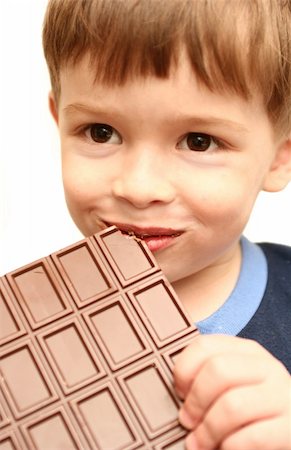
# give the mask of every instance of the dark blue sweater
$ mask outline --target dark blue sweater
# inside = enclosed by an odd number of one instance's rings
[[[291,247],[275,244],[264,243],[260,245],[267,259],[268,267],[268,281],[264,295],[258,310],[249,322],[238,335],[238,336],[255,340],[261,344],[271,353],[284,364],[291,374]]]

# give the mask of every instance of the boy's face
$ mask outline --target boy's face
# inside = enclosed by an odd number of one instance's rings
[[[173,282],[210,268],[232,263],[238,250],[238,241],[248,219],[258,192],[264,188],[273,190],[272,178],[277,166],[275,159],[279,145],[274,139],[272,127],[259,101],[249,102],[235,96],[219,95],[210,91],[198,84],[186,60],[182,60],[178,69],[166,80],[151,78],[129,82],[122,87],[108,87],[94,82],[94,76],[85,59],[79,64],[61,71],[61,96],[56,115],[61,138],[64,189],[69,210],[75,222],[84,235],[88,236],[111,224],[116,224],[126,231],[133,231],[145,239],[169,279]]]

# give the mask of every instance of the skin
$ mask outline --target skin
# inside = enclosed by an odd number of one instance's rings
[[[247,222],[258,194],[261,190],[276,191],[282,190],[291,178],[291,145],[288,136],[278,139],[258,95],[248,101],[234,95],[212,93],[198,83],[185,57],[181,57],[180,64],[167,80],[152,78],[132,80],[121,87],[108,87],[94,81],[95,75],[89,68],[88,60],[85,56],[77,65],[63,68],[60,75],[61,93],[58,105],[50,98],[50,109],[59,127],[62,152],[63,181],[67,204],[73,219],[84,235],[90,235],[105,227],[107,223],[131,224],[140,227],[159,227],[179,231],[180,235],[172,239],[170,245],[155,252],[156,258],[194,321],[205,318],[223,304],[235,285],[240,270],[241,256],[239,239]],[[184,401],[179,420],[190,430],[186,449],[258,450],[290,450],[290,376],[280,362],[254,342],[226,336],[199,336],[181,355],[174,372],[176,388]],[[91,137],[99,133],[100,127],[92,124],[106,124],[114,128],[106,143],[95,142]],[[199,152],[190,138],[199,136],[207,148]]]

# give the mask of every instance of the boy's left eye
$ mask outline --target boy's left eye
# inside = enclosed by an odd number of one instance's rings
[[[178,144],[178,148],[190,150],[198,152],[204,152],[211,149],[219,147],[219,143],[211,136],[207,134],[195,132],[191,132],[186,135]]]
[[[100,144],[104,143],[119,144],[121,143],[121,138],[119,134],[114,128],[107,124],[100,124],[96,123],[91,125],[86,128],[85,133],[86,137],[87,137],[95,142]]]

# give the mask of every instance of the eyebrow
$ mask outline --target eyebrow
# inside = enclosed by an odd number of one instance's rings
[[[63,112],[66,114],[73,114],[76,112],[80,112],[90,114],[106,113],[106,112],[103,108],[99,108],[95,106],[93,107],[88,106],[80,103],[75,103],[67,105],[63,108]]]
[[[246,133],[249,131],[246,127],[239,123],[232,120],[209,115],[210,116],[197,116],[190,114],[179,114],[173,119],[176,121],[187,122],[193,126],[222,126],[228,128],[230,128],[234,131]],[[110,107],[110,112],[102,108],[88,106],[81,103],[74,103],[68,105],[63,108],[63,112],[68,115],[73,114],[76,112],[79,112],[93,115],[103,113],[101,114],[110,116],[112,114],[120,116],[123,115],[117,110],[115,110]]]

